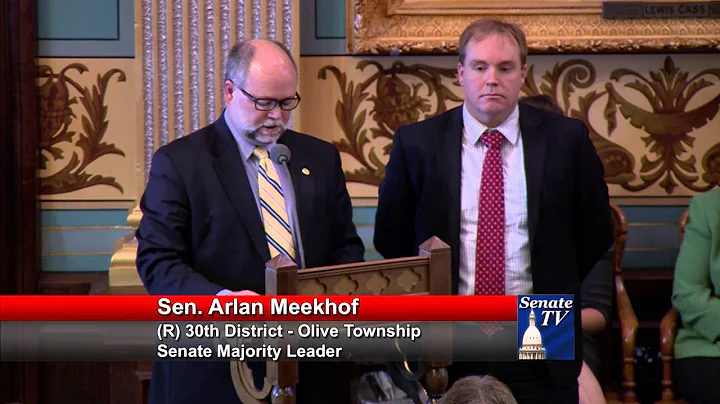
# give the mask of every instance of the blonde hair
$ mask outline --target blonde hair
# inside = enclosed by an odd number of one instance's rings
[[[509,39],[513,40],[517,45],[519,50],[521,65],[525,65],[528,52],[525,34],[519,26],[514,24],[504,22],[496,19],[486,18],[477,21],[469,25],[463,32],[460,37],[458,50],[460,63],[464,65],[467,45],[472,41],[479,41],[491,35],[495,34],[504,36]]]

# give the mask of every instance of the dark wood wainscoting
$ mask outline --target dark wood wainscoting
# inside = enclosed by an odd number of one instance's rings
[[[660,399],[661,395],[662,370],[659,355],[659,325],[662,318],[671,307],[671,301],[673,274],[673,268],[649,268],[647,269],[623,269],[623,276],[625,285],[639,323],[639,328],[636,340],[636,356],[635,375],[637,400],[641,403],[652,403]],[[622,338],[619,321],[616,316],[613,322],[612,326],[605,334],[605,341],[604,358],[608,359],[604,366],[603,386],[615,386],[619,391],[619,384],[622,379],[622,357],[621,344]]]
[[[151,364],[147,362],[38,362],[38,396],[40,404],[73,404],[77,403],[90,404],[140,404],[147,403]],[[40,294],[82,295],[90,294],[96,287],[107,283],[107,274],[95,273],[55,273],[41,275],[39,284]]]
[[[39,389],[38,393],[39,403],[56,404],[140,404],[147,403],[147,394],[149,386],[150,370],[150,362],[43,362],[38,364],[38,371]]]
[[[39,182],[37,178],[39,132],[37,92],[35,82],[36,0],[2,0],[0,7],[0,294],[36,294],[39,257],[37,196]],[[13,363],[0,361],[0,403],[13,403],[34,404],[38,402],[37,391],[37,369],[35,363]]]

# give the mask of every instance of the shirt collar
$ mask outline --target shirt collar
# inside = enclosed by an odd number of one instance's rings
[[[467,108],[466,103],[463,103],[463,122],[466,134],[471,144],[476,144],[483,133],[489,129],[495,129],[501,132],[508,142],[514,145],[516,145],[519,135],[519,107],[516,105],[513,111],[506,120],[501,123],[498,127],[494,128],[487,127],[472,116]]]

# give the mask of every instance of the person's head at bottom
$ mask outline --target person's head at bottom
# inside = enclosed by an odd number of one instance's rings
[[[518,404],[508,386],[492,376],[484,375],[486,376],[470,376],[464,377],[456,381],[442,398],[438,404]]]

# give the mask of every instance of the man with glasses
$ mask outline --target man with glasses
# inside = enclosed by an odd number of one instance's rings
[[[138,245],[137,268],[149,294],[164,295],[262,294],[265,290],[264,263],[278,255],[284,255],[307,268],[362,261],[364,248],[352,220],[352,209],[337,148],[327,142],[287,129],[292,112],[299,104],[297,67],[290,53],[279,43],[257,39],[236,44],[229,53],[223,89],[226,108],[216,122],[160,148],[154,155],[148,184],[140,204],[143,215],[137,234]],[[153,366],[150,403],[239,403],[227,362],[156,362]],[[328,364],[301,363],[297,403],[322,403],[339,402],[328,393],[334,376]],[[293,152],[287,169],[270,158],[269,151],[277,144],[282,144]],[[256,384],[262,385],[263,362],[254,367]]]

